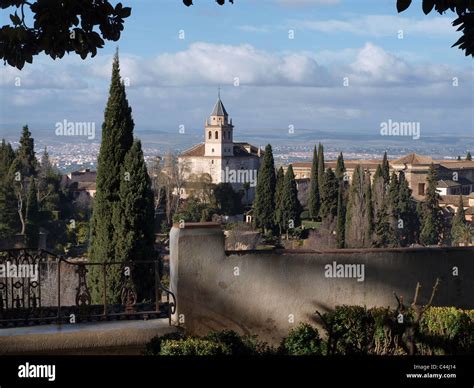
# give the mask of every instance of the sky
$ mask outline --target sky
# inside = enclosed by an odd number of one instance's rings
[[[460,36],[450,24],[456,15],[422,14],[421,2],[415,1],[407,11],[398,14],[393,0],[236,0],[234,5],[219,6],[212,0],[194,0],[195,5],[186,8],[180,0],[122,0],[123,5],[132,7],[132,15],[125,20],[125,28],[119,42],[108,42],[96,57],[83,60],[73,54],[56,61],[42,54],[20,71],[7,65],[0,66],[0,133],[28,124],[33,133],[37,129],[53,132],[57,122],[94,122],[100,130],[108,92],[113,52],[119,46],[122,77],[126,80],[128,98],[132,107],[136,130],[176,133],[181,129],[201,130],[215,102],[219,86],[222,99],[234,123],[236,138],[263,129],[288,132],[288,128],[362,133],[380,136],[381,122],[415,122],[420,124],[421,137],[436,134],[452,135],[474,133],[474,99],[473,60],[458,49],[450,47]],[[2,25],[9,16],[2,11]]]

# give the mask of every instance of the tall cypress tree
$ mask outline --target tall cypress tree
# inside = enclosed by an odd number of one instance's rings
[[[319,142],[318,149],[318,166],[317,164],[318,170],[318,181],[319,193],[321,193],[323,189],[324,181],[325,166],[324,155],[324,149],[323,145]]]
[[[412,202],[411,195],[412,191],[409,187],[408,183],[403,172],[399,172],[399,189],[397,211],[398,216],[397,227],[400,246],[408,246],[412,244],[416,241],[416,237],[418,233],[418,225],[419,223],[418,218],[413,201]]]
[[[10,143],[6,143],[3,139],[0,148],[0,238],[6,238],[12,236],[19,229],[18,216],[16,209],[17,208],[15,196],[11,188],[13,186],[9,176],[9,170],[15,158],[15,154]]]
[[[423,216],[420,235],[420,242],[425,245],[433,245],[438,244],[441,238],[441,234],[443,229],[443,218],[439,204],[439,200],[440,196],[436,190],[437,184],[437,175],[433,164],[431,164],[427,178],[428,185],[423,206]]]
[[[148,173],[143,154],[140,140],[135,140],[131,148],[127,153],[122,167],[119,194],[120,201],[114,216],[114,225],[116,225],[116,250],[115,257],[116,261],[145,261],[155,259],[154,244],[155,240],[154,229],[154,197],[151,185],[151,180]],[[133,273],[133,279],[138,291],[139,300],[152,297],[152,277],[146,274],[148,269],[143,264],[137,266]],[[120,279],[116,279],[117,284],[120,284]]]
[[[343,181],[340,179],[338,188],[337,215],[336,239],[337,248],[345,248],[345,227],[346,209],[344,201],[344,190],[345,186]]]
[[[368,218],[366,213],[367,211],[367,203],[366,205],[367,194],[366,181],[363,170],[359,164],[355,169],[352,177],[352,181],[350,186],[349,195],[346,213],[346,218],[345,241],[347,246],[353,248],[359,248],[367,246],[367,231],[368,227],[367,222]]]
[[[470,152],[468,151],[466,156],[466,160],[468,161],[472,161],[472,156]]]
[[[38,163],[35,155],[34,146],[34,140],[31,136],[31,132],[29,131],[28,126],[24,126],[23,128],[21,137],[19,142],[20,144],[15,154],[15,159],[11,167],[13,173],[20,172],[22,179],[32,176],[36,176]]]
[[[387,156],[387,152],[385,151],[383,156],[382,165],[382,175],[386,186],[388,186],[390,182],[390,168]]]
[[[334,173],[330,167],[324,174],[323,190],[321,193],[322,203],[320,213],[322,219],[330,217],[331,219],[337,215],[337,207],[338,195],[339,181]]]
[[[387,247],[391,244],[392,240],[390,228],[388,209],[387,203],[385,201],[377,211],[376,218],[376,222],[374,230],[374,237],[373,246],[381,248],[383,247]]]
[[[366,229],[365,246],[369,248],[372,244],[372,241],[374,229],[374,219],[372,199],[372,194],[370,173],[367,172],[364,176],[365,184],[365,203]]]
[[[285,175],[283,192],[281,201],[282,205],[282,222],[283,230],[288,231],[292,227],[299,226],[300,222],[300,218],[301,206],[297,195],[298,195],[296,183],[292,165],[290,164]]]
[[[462,195],[459,195],[458,210],[453,218],[451,230],[451,235],[452,245],[458,245],[463,242],[463,228],[466,223],[464,206],[463,202]]]
[[[320,204],[320,196],[318,174],[319,173],[318,166],[318,156],[316,146],[314,146],[310,182],[310,190],[308,206],[310,216],[313,221],[317,218],[319,214]]]
[[[275,203],[275,224],[279,229],[281,235],[282,223],[283,210],[282,207],[282,200],[284,185],[284,172],[281,166],[278,170],[276,177]]]
[[[339,181],[344,180],[345,165],[343,155],[341,151],[337,159],[335,173]]]
[[[256,194],[254,204],[254,214],[256,226],[263,229],[265,233],[269,230],[273,228],[274,224],[275,200],[274,196],[275,194],[276,180],[273,154],[271,145],[269,143],[265,149],[265,154],[259,172],[257,179]]]
[[[133,141],[133,131],[134,125],[131,110],[126,96],[125,87],[120,77],[119,57],[117,52],[114,56],[110,89],[102,127],[102,139],[99,156],[96,183],[97,191],[94,199],[93,214],[91,222],[91,245],[89,254],[91,262],[106,262],[115,260],[115,249],[117,237],[112,220],[112,216],[118,207],[122,165],[127,151],[131,148]],[[102,266],[92,266],[90,275],[92,295],[95,301],[99,301],[103,291],[103,286]],[[108,282],[107,295],[113,303],[119,299],[117,285],[113,281],[117,277],[116,272],[121,270],[116,266],[108,266],[107,274],[113,282]]]

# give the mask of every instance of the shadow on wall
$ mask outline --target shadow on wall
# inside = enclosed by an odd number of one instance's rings
[[[171,232],[170,253],[171,289],[177,296],[177,310],[173,321],[183,326],[192,333],[201,335],[213,330],[232,329],[244,334],[257,334],[261,339],[271,343],[276,343],[300,322],[316,323],[316,310],[324,313],[338,305],[358,305],[370,307],[397,307],[393,292],[403,296],[406,302],[411,303],[418,281],[422,285],[419,302],[426,303],[431,295],[431,289],[438,277],[442,280],[433,305],[466,308],[474,308],[474,283],[468,280],[474,275],[474,248],[422,248],[310,251],[281,250],[277,251],[225,252],[223,232],[218,225],[209,223],[186,224],[184,228],[174,227]]]

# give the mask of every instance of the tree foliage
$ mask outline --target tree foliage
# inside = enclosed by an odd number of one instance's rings
[[[472,0],[422,0],[422,10],[427,16],[433,9],[440,14],[443,14],[449,10],[457,14],[457,18],[452,23],[453,27],[457,27],[457,31],[461,31],[462,35],[451,47],[459,46],[458,48],[464,51],[466,56],[470,55],[474,57],[474,6]],[[405,11],[411,4],[413,0],[397,0],[397,9],[399,13]]]

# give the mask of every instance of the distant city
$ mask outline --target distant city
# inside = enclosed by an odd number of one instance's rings
[[[357,160],[380,159],[386,150],[390,160],[413,152],[439,159],[455,159],[459,155],[463,157],[474,143],[474,136],[468,136],[472,130],[467,130],[465,136],[459,136],[434,135],[416,140],[409,138],[390,138],[356,133],[338,132],[330,133],[317,130],[295,130],[295,134],[288,134],[283,130],[240,131],[237,125],[236,130],[236,138],[249,140],[254,144],[263,148],[268,142],[270,132],[276,165],[284,165],[294,162],[311,161],[313,146],[319,142],[325,142],[327,149],[325,153],[327,160],[335,160],[340,152],[344,152],[344,157],[348,160]],[[96,169],[97,158],[100,148],[100,137],[88,141],[83,138],[71,137],[67,140],[46,134],[45,130],[35,131],[35,127],[30,127],[37,146],[37,150],[42,150],[46,147],[53,163],[58,167],[61,172],[67,172],[84,169]],[[180,153],[194,144],[205,141],[202,135],[202,129],[196,129],[184,134],[169,133],[162,131],[144,131],[136,130],[136,136],[142,140],[144,148],[145,160],[149,163],[153,158],[171,153]],[[14,148],[18,147],[17,130],[3,131],[7,141],[11,141]]]

